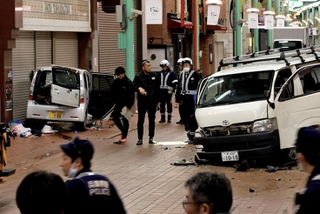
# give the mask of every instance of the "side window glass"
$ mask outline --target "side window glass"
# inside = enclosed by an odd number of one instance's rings
[[[299,78],[300,78],[303,89],[303,93],[306,94],[314,93],[315,92],[320,90],[320,65],[316,65],[318,66],[309,67],[300,72],[299,73]]]
[[[53,83],[54,83],[60,86],[72,89],[79,89],[80,85],[79,87],[80,80],[79,79],[79,74],[77,73],[62,69],[55,69],[53,75],[54,73],[54,78]]]
[[[291,75],[292,74],[290,69],[286,69],[279,71],[276,78],[274,86],[274,92],[275,96],[276,96],[283,85],[288,79]]]

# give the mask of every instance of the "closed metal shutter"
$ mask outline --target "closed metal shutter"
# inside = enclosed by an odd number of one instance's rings
[[[138,39],[137,35],[138,31],[137,24],[137,19],[134,19],[134,74],[135,74],[140,71],[137,71],[137,66],[138,50],[137,52],[138,48]],[[133,2],[134,8],[138,8],[138,5],[137,0],[134,0]],[[140,28],[139,30],[141,30]],[[139,63],[140,65],[140,62]]]
[[[78,67],[79,63],[78,62],[78,40],[77,33],[71,32],[56,32],[55,35],[55,55],[56,59],[54,63],[55,64],[63,66]]]
[[[116,13],[111,13],[109,14],[102,11],[101,7],[101,3],[99,3],[98,12],[98,25],[99,27],[98,32],[99,40],[98,38],[99,54],[99,72],[104,73],[114,73],[115,68],[119,66],[125,67],[125,50],[118,49],[118,33],[121,32],[120,24],[116,20]],[[132,43],[128,45],[133,45]]]
[[[35,51],[34,32],[26,31],[20,31],[20,37],[16,41],[16,48],[13,49],[13,109],[13,120],[21,120],[22,123],[25,120],[27,104],[29,95],[30,83],[30,79],[29,77],[30,71],[35,69]]]
[[[51,32],[36,32],[36,41],[35,39],[36,45],[36,67],[49,66],[51,63],[52,65],[52,43]]]

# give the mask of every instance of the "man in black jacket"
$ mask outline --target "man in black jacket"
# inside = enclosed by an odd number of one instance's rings
[[[138,132],[138,140],[136,145],[143,145],[143,127],[145,119],[145,114],[148,113],[149,127],[149,144],[156,144],[153,138],[155,133],[155,125],[156,109],[161,99],[160,89],[160,85],[157,74],[151,71],[151,62],[147,60],[141,61],[142,71],[138,72],[135,77],[133,83],[135,92],[138,92],[138,120],[137,124]]]
[[[158,123],[162,123],[166,122],[165,118],[165,114],[166,108],[167,107],[168,118],[167,122],[171,124],[172,104],[172,96],[177,85],[178,81],[174,72],[169,67],[170,63],[165,59],[160,62],[160,67],[163,69],[159,72],[160,86],[161,98],[160,109],[161,119]]]
[[[131,109],[134,103],[134,93],[132,81],[127,77],[125,73],[125,69],[123,67],[119,67],[115,69],[115,75],[118,77],[114,81],[111,87],[112,94],[115,105],[115,107],[113,113],[113,120],[116,126],[120,129],[121,133],[121,137],[119,141],[115,142],[115,144],[120,144],[125,143],[129,128],[129,122],[127,118],[121,115],[122,110],[131,111]],[[122,118],[122,122],[120,121],[120,117]]]
[[[62,158],[62,162],[60,165],[65,176],[73,179],[67,181],[66,184],[68,192],[65,211],[64,214],[86,214],[90,213],[99,214],[111,213],[122,214],[126,214],[121,198],[119,196],[115,187],[112,183],[106,176],[92,172],[90,168],[91,166],[91,160],[94,153],[94,149],[92,144],[89,140],[76,138],[67,144],[60,145],[63,152]]]

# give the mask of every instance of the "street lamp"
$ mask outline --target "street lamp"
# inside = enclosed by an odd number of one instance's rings
[[[275,12],[273,11],[265,11],[263,12],[264,18],[265,29],[273,29],[274,25],[274,18]]]
[[[208,5],[207,12],[207,25],[217,25],[218,23],[222,1],[218,0],[207,0],[206,3]]]
[[[284,27],[285,25],[284,26],[285,20],[286,17],[283,15],[278,15],[276,16],[277,24],[276,26],[279,27]]]
[[[255,8],[249,8],[245,11],[248,13],[248,27],[249,29],[254,28],[259,28],[259,25],[258,14],[260,11],[259,9]]]

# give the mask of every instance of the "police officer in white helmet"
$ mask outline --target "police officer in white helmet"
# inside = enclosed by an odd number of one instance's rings
[[[180,75],[183,70],[182,63],[184,59],[185,58],[179,58],[177,61],[176,68],[177,66],[177,75],[179,79],[180,77]],[[184,124],[183,120],[182,119],[182,110],[180,106],[179,104],[178,106],[177,99],[174,100],[176,100],[175,107],[176,109],[177,107],[179,112],[180,118],[180,120],[175,123],[177,124]],[[176,94],[178,93],[174,93]],[[174,95],[176,96],[178,95]]]
[[[186,57],[183,61],[183,71],[180,75],[177,89],[176,100],[182,110],[182,117],[185,126],[185,130],[187,133],[188,140],[185,142],[192,143],[195,136],[195,131],[197,130],[198,126],[195,116],[195,98],[198,84],[201,79],[200,74],[192,69],[192,59]]]
[[[171,123],[172,105],[172,96],[176,88],[176,86],[178,82],[177,78],[174,72],[170,69],[168,60],[165,59],[160,62],[160,67],[163,69],[157,74],[159,74],[160,86],[161,97],[160,108],[161,119],[158,123],[162,123],[166,122],[165,117],[165,113],[167,107],[168,118],[167,119],[167,123]]]

